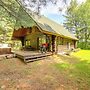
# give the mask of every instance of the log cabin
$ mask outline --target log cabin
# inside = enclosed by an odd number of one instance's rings
[[[17,29],[18,30],[14,29],[12,37],[13,40],[17,39],[21,41],[22,43],[22,47],[26,48],[28,50],[38,50],[40,49],[39,46],[44,43],[48,43],[48,51],[57,53],[67,50],[75,49],[77,46],[76,47],[77,43],[76,45],[78,39],[73,35],[66,29],[61,25],[55,22],[44,16],[38,16],[40,17],[33,18],[31,17],[32,22],[34,22],[34,24],[33,25],[29,27],[30,26],[26,27],[27,26],[23,25],[19,28]]]

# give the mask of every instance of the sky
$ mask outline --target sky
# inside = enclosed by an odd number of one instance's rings
[[[58,4],[56,5],[54,5],[50,3],[46,6],[48,7],[42,7],[41,14],[45,16],[58,23],[63,24],[63,23],[65,20],[66,19],[62,16],[65,15],[66,7],[67,7],[63,2],[62,4],[62,0],[58,0]],[[77,0],[79,5],[80,4],[82,4],[80,3],[87,1],[85,0]],[[60,13],[58,7],[60,7],[62,9],[63,7],[63,9]],[[71,0],[68,0],[67,5],[69,5],[70,1]]]
[[[64,16],[62,15],[65,15],[66,9],[68,5],[69,7],[70,3],[71,0],[66,0],[67,2],[66,3],[68,4],[63,3],[63,0],[57,0],[58,3],[54,5],[55,4],[49,3],[48,3],[46,7],[42,7],[40,11],[41,15],[43,15],[56,22],[60,24],[63,24],[65,20]],[[85,0],[77,0],[78,4],[82,4],[80,3],[87,1]],[[30,0],[25,0],[25,3],[28,5],[30,2]],[[32,8],[32,11],[34,11],[34,8]],[[61,11],[60,13],[59,8],[59,6]],[[31,9],[29,6],[27,8]],[[29,1],[29,2],[28,3],[28,1]]]

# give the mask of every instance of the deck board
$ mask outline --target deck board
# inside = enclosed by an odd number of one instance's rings
[[[28,62],[41,59],[48,56],[52,55],[52,52],[42,53],[41,53],[37,51],[17,51],[13,53],[17,56],[15,57],[17,57],[24,60],[24,62]]]

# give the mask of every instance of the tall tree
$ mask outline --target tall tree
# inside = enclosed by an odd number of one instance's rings
[[[6,10],[0,6],[0,42],[5,42],[9,40],[10,40],[11,34],[13,30],[14,25],[14,21],[13,17],[9,17],[11,16],[6,12]]]
[[[90,22],[90,19],[89,21],[90,15],[90,1],[88,0],[84,3],[83,3],[80,5],[78,5],[76,0],[72,0],[70,5],[67,10],[67,15],[65,16],[66,18],[66,22],[64,24],[68,30],[73,31],[74,30],[76,34],[77,38],[79,38],[79,42],[84,44],[82,44],[80,45],[84,47],[82,48],[87,48],[89,46],[90,32],[90,24],[89,26]]]

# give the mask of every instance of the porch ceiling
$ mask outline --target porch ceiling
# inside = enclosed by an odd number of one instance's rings
[[[18,30],[14,30],[13,35],[13,37],[20,38],[18,37],[23,37],[27,35],[28,29],[26,28],[19,28]]]

